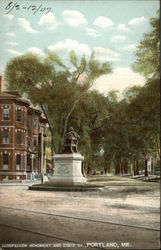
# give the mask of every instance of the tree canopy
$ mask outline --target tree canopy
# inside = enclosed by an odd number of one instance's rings
[[[133,70],[142,74],[148,79],[159,78],[160,76],[160,18],[159,14],[160,16],[159,10],[157,13],[157,17],[152,18],[150,19],[151,31],[147,33],[144,34],[144,38],[141,41],[137,47],[136,54],[136,60],[134,64],[133,65]]]
[[[80,58],[77,57],[74,51],[71,51],[69,61],[66,65],[63,62],[55,53],[48,52],[45,58],[43,58],[33,53],[29,53],[13,58],[8,63],[5,72],[5,77],[8,84],[8,88],[11,90],[17,90],[22,94],[26,94],[33,104],[39,105],[48,121],[49,127],[51,134],[51,150],[57,152],[61,152],[64,138],[71,115],[81,99],[87,92],[93,84],[94,80],[103,74],[108,74],[112,72],[111,65],[107,62],[100,63],[95,57],[93,52],[88,60],[83,56]]]

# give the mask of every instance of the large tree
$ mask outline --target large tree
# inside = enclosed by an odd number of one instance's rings
[[[48,52],[46,57],[44,58],[32,53],[28,53],[14,58],[9,61],[6,67],[5,73],[5,77],[8,84],[8,88],[12,90],[17,90],[22,94],[26,94],[33,104],[39,105],[47,119],[51,135],[51,148],[52,156],[54,151],[56,152],[61,151],[65,134],[72,114],[82,97],[85,95],[92,85],[95,79],[103,74],[107,74],[111,72],[111,65],[105,62],[101,63],[95,59],[94,53],[91,54],[90,58],[86,59],[84,55],[82,58],[77,58],[75,52],[71,50],[70,59],[65,65],[59,57],[55,53]]]
[[[143,38],[137,47],[136,54],[136,60],[134,64],[133,65],[133,70],[142,74],[147,78],[149,79],[159,78],[160,76],[160,15],[158,10],[157,15],[157,17],[153,18],[150,19],[151,31],[147,33],[145,33]]]
[[[159,137],[160,132],[159,125],[160,118],[159,101],[159,90],[160,68],[160,14],[157,10],[157,17],[152,18],[150,19],[151,31],[147,33],[145,33],[143,38],[137,47],[136,54],[136,60],[132,67],[134,71],[138,72],[142,74],[146,77],[146,83],[144,87],[140,89],[138,93],[129,105],[129,113],[132,114],[132,122],[136,123],[137,121],[138,125],[135,126],[137,132],[136,135],[137,141],[135,153],[137,153],[137,158],[140,153],[144,155],[145,161],[145,174],[148,175],[147,168],[147,155],[148,153],[152,155],[155,151],[160,156]]]
[[[152,156],[160,155],[159,139],[160,131],[160,104],[159,106],[160,101],[159,88],[160,84],[159,80],[156,79],[152,81],[148,81],[143,87],[132,87],[126,91],[126,97],[125,97],[128,102],[126,113],[126,123],[130,125],[127,131],[128,133],[129,150],[131,154],[131,160],[134,163],[138,162],[139,159],[145,159],[145,173],[147,176],[147,158],[148,154]]]

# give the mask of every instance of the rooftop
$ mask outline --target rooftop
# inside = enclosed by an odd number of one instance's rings
[[[3,88],[4,84],[4,82],[2,80],[2,76],[0,76],[0,100],[14,100],[22,103],[23,104],[27,105],[28,106],[30,111],[32,112],[32,111],[36,112],[40,117],[41,115],[41,118],[43,122],[47,122],[47,119],[43,116],[42,112],[38,106],[35,107],[30,101],[27,97],[28,96],[24,94],[23,96],[20,95],[18,91],[10,91],[5,88],[5,89]]]

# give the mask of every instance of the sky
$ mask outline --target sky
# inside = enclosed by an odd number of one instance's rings
[[[95,81],[94,88],[98,89],[101,93],[107,94],[109,90],[122,90],[129,86],[138,85],[143,85],[145,81],[144,77],[139,74],[132,71],[131,66],[135,61],[135,57],[136,47],[143,38],[143,34],[151,29],[149,22],[151,17],[156,17],[156,12],[159,8],[159,1],[155,0],[138,1],[134,0],[114,0],[110,1],[106,0],[102,1],[100,0],[90,1],[84,0],[78,1],[58,0],[60,1],[53,0],[39,1],[35,0],[15,1],[1,0],[0,5],[0,41],[0,74],[4,73],[6,63],[13,57],[18,56],[26,52],[33,52],[43,56],[45,55],[45,51],[48,50],[55,52],[66,61],[70,50],[75,50],[78,56],[85,54],[88,59],[92,51],[95,51],[96,58],[102,62],[107,61],[111,63],[113,69],[113,73],[109,75],[104,75]]]

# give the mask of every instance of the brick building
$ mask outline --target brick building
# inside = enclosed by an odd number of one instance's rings
[[[0,75],[0,181],[5,180],[21,180],[35,178],[33,177],[41,173],[44,165],[44,158],[45,154],[44,145],[44,134],[46,125],[46,121],[41,115],[41,111],[38,110],[32,107],[28,101],[23,99],[15,92],[11,92],[7,91],[3,92],[1,90],[1,81],[2,79]]]

